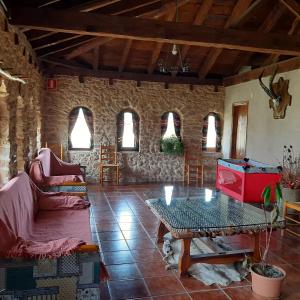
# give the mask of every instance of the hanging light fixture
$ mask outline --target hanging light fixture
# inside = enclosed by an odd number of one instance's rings
[[[180,48],[177,44],[173,44],[170,50],[167,54],[165,59],[162,59],[162,58],[158,60],[157,64],[161,73],[172,73],[170,74],[175,75],[179,72],[185,73],[189,71],[189,65],[187,62],[183,62],[182,59]],[[179,15],[178,0],[174,0],[176,1],[176,21],[177,23],[179,19]]]

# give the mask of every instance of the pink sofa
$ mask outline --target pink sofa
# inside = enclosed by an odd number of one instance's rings
[[[78,164],[67,163],[61,160],[48,148],[42,148],[39,152],[38,156],[31,162],[29,174],[34,183],[45,191],[52,191],[77,192],[86,194],[86,183],[84,182],[83,175],[80,169],[80,165]]]
[[[89,202],[78,196],[74,196],[63,193],[45,193],[39,190],[31,181],[26,173],[21,173],[5,185],[0,191],[0,230],[1,234],[0,245],[0,254],[3,256],[44,256],[56,257],[69,252],[85,244],[92,244],[92,240],[89,220],[90,216],[89,209]]]

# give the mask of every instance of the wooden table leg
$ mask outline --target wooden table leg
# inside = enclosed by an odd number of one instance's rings
[[[166,227],[162,221],[161,220],[158,228],[156,243],[160,243],[164,242],[164,239],[163,238],[165,234],[169,232],[169,231]]]
[[[178,269],[180,276],[184,276],[188,274],[188,270],[191,264],[190,247],[192,239],[191,238],[189,239],[182,239],[181,242],[181,255],[179,259]]]
[[[254,232],[254,243],[253,258],[254,262],[259,262],[261,260],[260,253],[260,232],[256,232],[255,234]]]

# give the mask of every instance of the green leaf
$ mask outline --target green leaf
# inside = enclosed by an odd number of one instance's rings
[[[282,192],[281,187],[279,183],[276,183],[275,192],[276,199],[277,203],[281,201],[282,199]]]
[[[264,201],[264,204],[267,208],[270,204],[270,198],[271,192],[271,188],[270,186],[266,186],[262,193],[262,197]]]

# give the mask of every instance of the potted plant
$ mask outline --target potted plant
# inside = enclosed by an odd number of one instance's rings
[[[266,186],[262,194],[263,201],[262,208],[264,212],[265,220],[265,237],[266,243],[265,248],[262,254],[261,261],[257,263],[251,265],[252,289],[255,294],[265,297],[269,299],[279,299],[280,296],[282,283],[287,273],[280,267],[268,264],[268,256],[273,228],[275,223],[280,215],[280,210],[282,207],[282,193],[280,183],[276,183],[274,191],[270,186]],[[275,192],[275,199],[273,203],[271,203],[271,195]],[[271,213],[267,213],[268,210]]]
[[[289,146],[284,145],[283,149],[282,170],[282,178],[281,182],[282,188],[283,199],[291,202],[295,202],[300,201],[300,179],[299,181],[300,175],[300,155],[295,156],[292,144]]]
[[[161,151],[169,155],[177,155],[179,156],[183,154],[183,148],[184,150],[183,144],[179,138],[176,136],[174,135],[169,137],[163,138],[161,140]]]

